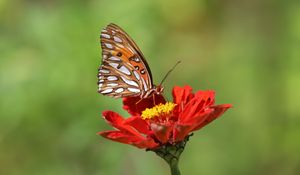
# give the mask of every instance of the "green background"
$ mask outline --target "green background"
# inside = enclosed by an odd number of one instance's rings
[[[212,89],[216,91],[217,104],[228,103],[235,105],[225,115],[200,131],[193,136],[181,158],[180,166],[182,174],[209,175],[245,175],[249,174],[276,175],[295,175],[300,173],[300,24],[300,1],[266,0],[191,0],[187,1],[171,0],[154,0],[148,1],[130,0],[87,0],[83,1],[33,0],[0,0],[0,163],[0,174],[9,175],[148,175],[170,174],[167,164],[154,154],[134,147],[113,142],[96,135],[96,132],[111,129],[100,116],[103,110],[114,110],[125,116],[129,116],[122,108],[121,101],[97,94],[97,69],[101,59],[99,32],[109,23],[113,22],[119,25],[131,35],[143,52],[152,70],[154,82],[159,82],[163,76],[179,59],[183,61],[168,78],[164,85],[166,89],[165,93],[171,101],[171,90],[174,85],[191,85],[195,90],[204,89]]]

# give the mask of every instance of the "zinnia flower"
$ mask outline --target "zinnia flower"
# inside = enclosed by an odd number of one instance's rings
[[[197,91],[196,93],[192,93],[192,88],[188,86],[182,87],[177,86],[173,88],[173,102],[167,102],[162,95],[156,95],[152,98],[143,99],[139,103],[140,97],[129,97],[123,99],[123,108],[129,112],[132,116],[126,119],[112,111],[104,111],[103,114],[104,119],[117,130],[99,132],[98,134],[108,139],[119,142],[133,145],[139,148],[155,149],[156,148],[168,144],[173,145],[179,142],[184,141],[187,136],[192,132],[200,129],[223,114],[231,106],[230,104],[216,105],[214,103],[214,91],[209,90],[205,91]]]
[[[126,119],[112,111],[103,111],[103,117],[108,123],[115,128],[115,130],[99,132],[98,134],[108,139],[146,149],[154,152],[165,160],[170,166],[172,175],[180,175],[178,164],[179,158],[192,132],[200,129],[223,114],[231,105],[229,104],[215,105],[214,95],[215,95],[214,91],[209,90],[205,91],[197,91],[196,93],[192,93],[192,88],[188,86],[182,87],[177,86],[173,88],[173,102],[167,102],[162,95],[154,95],[153,98],[140,99],[139,97],[129,97],[123,99],[124,108],[132,116]]]

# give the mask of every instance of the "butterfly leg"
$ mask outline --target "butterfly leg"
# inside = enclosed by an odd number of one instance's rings
[[[144,98],[140,98],[140,100],[135,103],[136,105],[142,101],[143,99]]]
[[[152,95],[154,106],[156,105],[155,98],[155,94]]]

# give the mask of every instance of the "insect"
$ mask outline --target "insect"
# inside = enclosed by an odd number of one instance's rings
[[[155,86],[153,83],[151,71],[147,62],[144,56],[138,47],[135,43],[125,31],[115,24],[110,23],[106,28],[104,28],[101,32],[100,38],[102,50],[102,64],[99,68],[98,75],[98,92],[104,95],[110,96],[115,98],[119,98],[131,96],[139,96],[141,99],[146,98],[154,94],[160,94],[163,92],[163,88],[161,85]]]

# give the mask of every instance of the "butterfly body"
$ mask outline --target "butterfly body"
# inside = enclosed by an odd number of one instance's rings
[[[114,24],[109,24],[106,28],[101,31],[101,36],[100,36],[102,52],[102,64],[99,68],[98,73],[98,92],[104,95],[110,96],[115,98],[119,98],[131,96],[140,96],[140,98],[147,98],[154,94],[159,94],[163,92],[163,88],[160,85],[156,87],[153,83],[152,76],[150,69],[142,53],[134,41],[130,38],[128,34],[118,26]]]

